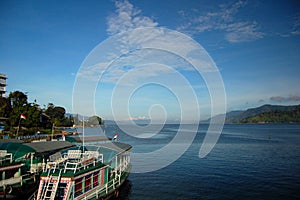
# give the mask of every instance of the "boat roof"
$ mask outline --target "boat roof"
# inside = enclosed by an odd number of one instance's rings
[[[113,150],[119,153],[130,150],[132,147],[131,145],[119,142],[112,142],[108,143],[104,143],[100,145],[102,146],[109,149]]]
[[[55,151],[63,149],[68,148],[75,146],[75,145],[67,141],[46,141],[44,142],[39,142],[27,143],[23,144],[33,149],[37,153],[43,153],[53,151]]]
[[[112,139],[105,136],[86,136],[85,138],[84,136],[84,141],[87,142],[102,142],[109,141]],[[79,136],[69,136],[71,137],[66,136],[66,140],[70,142],[74,142],[81,143],[83,141],[83,137]]]
[[[85,149],[93,151],[98,151],[102,154],[104,155],[103,158],[104,163],[110,163],[115,156],[124,152],[129,151],[132,147],[131,145],[119,142],[105,142],[107,143],[95,144],[96,145],[91,144],[89,145],[88,143],[85,147]]]
[[[21,158],[27,154],[33,152],[37,154],[48,154],[53,153],[57,151],[75,146],[74,144],[69,142],[63,141],[46,141],[44,142],[25,143],[15,142],[0,142],[0,150],[5,150],[9,153],[13,153],[13,159],[17,159]]]

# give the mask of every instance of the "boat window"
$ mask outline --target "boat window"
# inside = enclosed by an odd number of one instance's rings
[[[95,187],[99,185],[99,171],[95,172],[94,171],[93,183],[93,187]]]
[[[75,197],[76,197],[83,193],[82,190],[82,178],[80,178],[76,180],[75,183]]]
[[[15,168],[15,169],[6,170],[5,173],[5,179],[14,178],[20,177],[19,170],[19,168]],[[1,176],[1,180],[3,177],[4,176]]]
[[[91,181],[92,177],[91,174],[85,177],[85,192],[91,189],[92,187]]]
[[[55,197],[55,200],[63,200],[65,192],[65,189],[67,185],[67,183],[59,183]]]

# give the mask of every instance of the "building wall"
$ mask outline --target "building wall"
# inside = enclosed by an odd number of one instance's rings
[[[1,97],[5,97],[6,89],[6,80],[7,78],[5,74],[0,74],[0,95]]]

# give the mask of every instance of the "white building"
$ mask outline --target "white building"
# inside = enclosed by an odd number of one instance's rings
[[[7,78],[5,74],[0,74],[0,95],[1,97],[5,97],[6,89],[6,80]]]

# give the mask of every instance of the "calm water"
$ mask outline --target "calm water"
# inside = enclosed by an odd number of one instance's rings
[[[120,199],[128,199],[132,200],[139,199],[207,199],[300,199],[300,125],[288,124],[290,125],[225,125],[224,129],[218,142],[212,151],[206,157],[201,159],[198,157],[199,149],[202,143],[205,132],[206,133],[207,125],[200,125],[198,131],[197,135],[193,143],[190,147],[180,158],[170,165],[157,171],[146,173],[132,173],[129,177],[128,181],[122,190]],[[116,130],[119,134],[119,141],[131,144],[133,147],[133,152],[150,152],[167,144],[175,136],[178,125],[165,125],[159,134],[150,139],[138,139],[125,134],[114,125],[107,126],[107,132],[112,136]],[[188,134],[188,124],[185,128]]]

